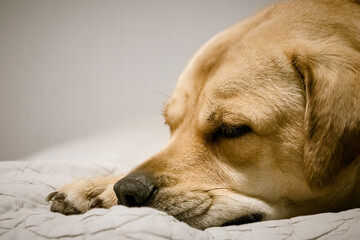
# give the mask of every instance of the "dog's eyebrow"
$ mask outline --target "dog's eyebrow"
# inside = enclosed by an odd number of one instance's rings
[[[162,113],[164,118],[170,117],[169,116],[170,107],[175,104],[176,104],[176,100],[172,97],[170,97],[164,105],[162,109]]]
[[[162,113],[162,114],[164,118],[166,123],[169,124],[169,123],[171,116],[169,114],[169,109],[171,104],[172,103],[168,102],[163,106]]]
[[[172,98],[164,105],[162,113],[165,120],[165,124],[169,125],[171,129],[172,128],[176,128],[180,123],[182,119],[184,111],[183,105],[173,98]]]
[[[167,116],[169,106],[169,102],[168,102],[166,103],[165,103],[162,109],[162,114],[165,119]]]

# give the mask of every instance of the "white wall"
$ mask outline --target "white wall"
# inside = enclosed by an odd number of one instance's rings
[[[0,160],[8,160],[20,158],[37,150],[100,130],[119,123],[135,129],[138,124],[147,124],[148,119],[155,119],[157,123],[148,126],[162,128],[161,112],[162,104],[171,93],[175,85],[178,76],[192,55],[202,44],[219,31],[251,15],[268,3],[275,0],[229,0],[225,1],[215,0],[129,0],[125,1],[105,0],[0,0]]]

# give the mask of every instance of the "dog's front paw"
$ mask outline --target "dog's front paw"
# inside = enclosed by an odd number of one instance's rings
[[[89,210],[93,208],[109,208],[117,204],[117,199],[113,190],[113,185],[118,179],[114,177],[105,177],[107,178],[87,179],[81,179],[75,180],[59,189],[59,190],[52,193],[47,196],[46,200],[51,203],[50,211],[54,212],[58,212],[66,215],[79,214],[84,213]]]

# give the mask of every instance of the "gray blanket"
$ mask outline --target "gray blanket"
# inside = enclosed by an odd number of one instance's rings
[[[75,177],[86,177],[101,176],[119,173],[123,168],[120,162],[112,161],[99,162],[95,161],[47,161],[34,159],[25,161],[0,162],[0,239],[118,239],[236,239],[360,239],[360,209],[355,209],[338,213],[327,213],[309,216],[303,216],[290,219],[262,222],[237,226],[209,228],[204,231],[197,230],[182,222],[178,221],[165,213],[149,208],[129,208],[122,206],[116,206],[110,209],[94,209],[82,215],[67,216],[49,211],[49,203],[45,202],[45,197],[54,190]]]

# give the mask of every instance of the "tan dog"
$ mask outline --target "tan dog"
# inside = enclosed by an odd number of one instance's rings
[[[292,216],[360,207],[360,4],[359,0],[304,0],[300,1],[290,1],[272,5],[251,18],[236,25],[217,35],[198,51],[180,77],[175,92],[166,105],[164,115],[171,132],[170,142],[164,150],[139,166],[123,179],[112,177],[74,181],[48,196],[47,200],[52,201],[51,210],[67,214],[83,213],[94,207],[110,207],[118,203],[129,206],[148,206],[162,210],[195,227],[202,229],[213,226],[236,224],[272,219],[288,218]]]

